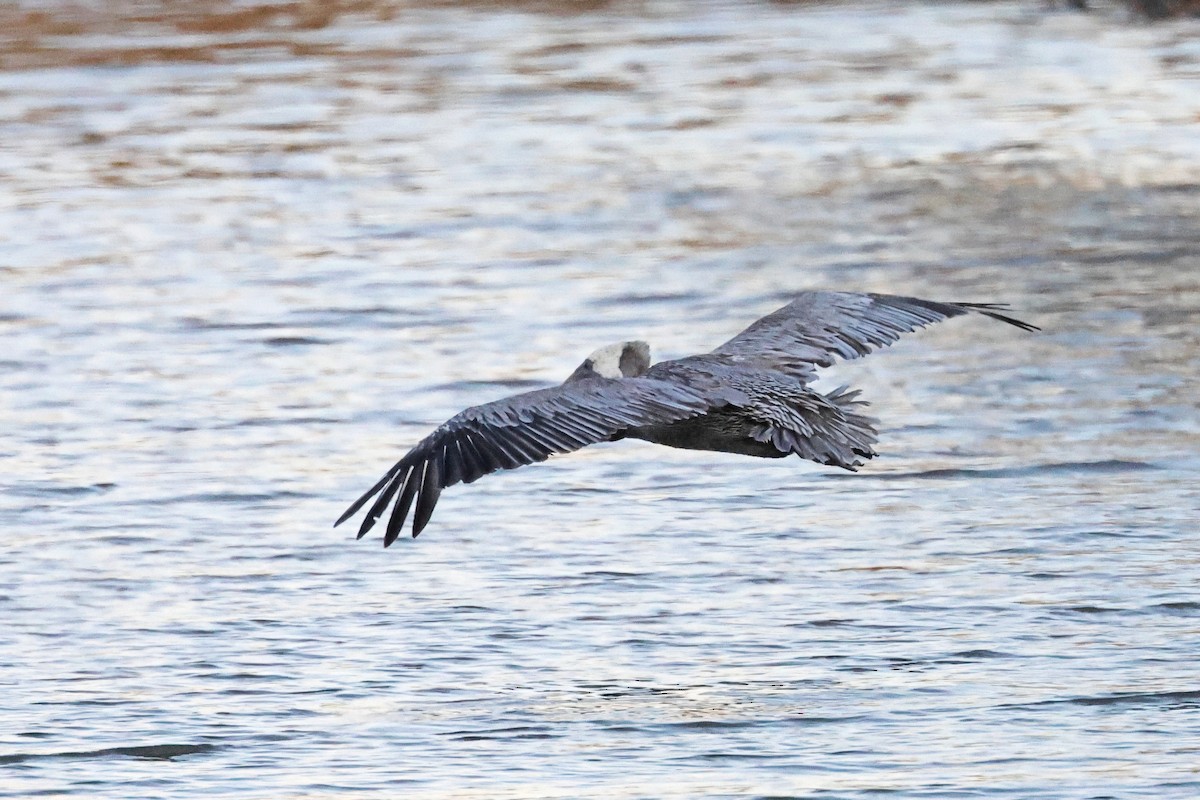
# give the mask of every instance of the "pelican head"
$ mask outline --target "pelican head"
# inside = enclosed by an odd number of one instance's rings
[[[588,356],[572,375],[570,381],[593,375],[613,379],[643,376],[650,366],[650,353],[649,346],[645,341],[636,340],[615,343],[598,349]]]

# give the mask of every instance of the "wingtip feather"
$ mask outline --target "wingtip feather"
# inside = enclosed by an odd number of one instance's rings
[[[334,529],[347,520],[360,510],[365,503],[386,487],[396,474],[404,465],[404,460],[395,464],[391,469],[366,492],[351,504],[336,521],[333,525]],[[361,538],[361,531],[358,538]]]
[[[1040,327],[1000,312],[1009,309],[1009,304],[1005,303],[956,303],[957,306],[975,311],[988,317],[1011,325],[1027,332],[1042,331]]]
[[[415,539],[426,526],[432,515],[441,491],[441,478],[439,466],[437,460],[430,460],[426,465],[421,489],[416,504],[413,522],[412,535]]]
[[[398,537],[421,483],[422,471],[419,464],[408,473],[401,491],[388,521],[384,539],[385,546],[389,546]]]

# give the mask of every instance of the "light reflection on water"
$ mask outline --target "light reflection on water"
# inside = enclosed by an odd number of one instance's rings
[[[798,796],[1190,797],[1196,794],[1197,478],[1197,158],[1194,36],[1003,4],[901,10],[735,6],[543,15],[479,6],[317,19],[276,28],[221,15],[174,22],[7,40],[1,77],[0,408],[10,433],[0,445],[0,517],[10,532],[0,553],[0,796],[607,797]],[[804,287],[852,288],[1009,303],[1046,331],[1033,337],[983,320],[956,320],[830,376],[860,385],[884,424],[880,458],[859,474],[621,442],[447,492],[426,535],[385,550],[327,527],[343,507],[428,428],[465,406],[561,379],[596,345],[638,335],[665,358],[711,347]]]

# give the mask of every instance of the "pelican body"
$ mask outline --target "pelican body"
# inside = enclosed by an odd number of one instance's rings
[[[772,458],[793,456],[853,471],[875,455],[876,421],[860,412],[866,404],[844,387],[823,394],[810,387],[818,370],[840,359],[855,359],[894,342],[903,334],[952,317],[977,313],[1031,332],[1039,328],[1004,314],[1005,305],[988,303],[947,303],[891,295],[839,292],[804,292],[789,304],[764,317],[709,353],[651,364],[649,345],[642,341],[625,341],[595,350],[560,386],[523,393],[465,410],[445,422],[414,447],[336,521],[338,526],[375,497],[358,531],[359,539],[369,531],[396,497],[384,534],[385,547],[395,541],[415,503],[411,536],[415,537],[426,527],[442,489],[461,482],[470,483],[487,474],[534,463],[596,443],[634,438],[673,447]]]

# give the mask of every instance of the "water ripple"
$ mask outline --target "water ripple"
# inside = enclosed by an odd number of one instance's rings
[[[24,753],[0,754],[0,764],[15,764],[48,759],[94,759],[129,758],[155,760],[171,760],[184,756],[206,753],[216,750],[218,746],[210,744],[161,744],[156,745],[113,747],[87,751],[77,751],[46,753]]]

